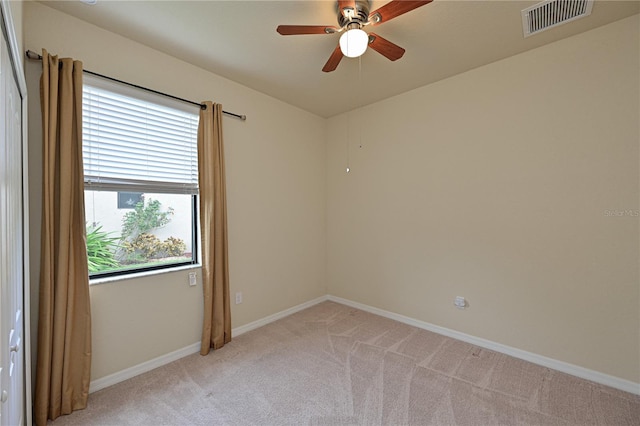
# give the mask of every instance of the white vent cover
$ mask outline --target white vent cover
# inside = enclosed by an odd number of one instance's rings
[[[524,37],[527,37],[553,27],[590,15],[593,5],[593,0],[547,0],[522,10],[522,17]]]

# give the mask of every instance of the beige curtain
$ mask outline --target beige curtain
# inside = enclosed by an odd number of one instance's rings
[[[210,348],[218,349],[231,340],[231,326],[229,292],[229,283],[225,175],[222,129],[222,105],[204,101],[205,109],[201,109],[198,131],[198,159],[200,206],[200,218],[202,241],[202,256],[204,303],[204,315],[201,348],[201,355],[209,354]]]
[[[40,277],[38,339],[34,412],[37,426],[45,425],[47,421],[86,407],[89,388],[91,358],[90,309],[85,229],[82,148],[82,63],[68,58],[59,59],[43,50],[41,88],[41,98],[43,129],[43,167],[41,251],[41,270]]]

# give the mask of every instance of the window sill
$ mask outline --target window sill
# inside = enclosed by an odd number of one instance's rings
[[[174,268],[161,269],[157,270],[138,272],[133,272],[129,274],[91,279],[90,277],[89,284],[91,286],[128,280],[132,280],[156,275],[165,274],[176,272],[187,271],[197,269],[201,269],[201,264],[178,266]]]

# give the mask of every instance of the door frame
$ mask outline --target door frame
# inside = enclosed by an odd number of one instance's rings
[[[22,54],[19,47],[12,16],[9,0],[0,0],[0,13],[2,17],[0,24],[7,40],[9,55],[13,72],[21,99],[21,116],[22,127],[21,131],[22,155],[22,201],[23,239],[22,258],[23,280],[22,287],[23,305],[23,334],[24,350],[23,354],[24,376],[24,416],[26,426],[32,424],[31,366],[30,343],[30,290],[29,267],[29,210],[28,187],[28,171],[27,88],[22,59]]]

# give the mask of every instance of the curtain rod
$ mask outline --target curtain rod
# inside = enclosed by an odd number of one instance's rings
[[[91,71],[83,69],[83,72],[112,81],[123,84],[153,93],[187,103],[198,106],[203,110],[207,107],[203,104],[158,91],[141,86],[104,75]],[[37,60],[42,60],[42,56],[39,54],[30,50],[26,50],[26,55],[28,59]],[[246,121],[246,115],[237,114],[223,110],[223,114],[237,118],[243,121]]]

